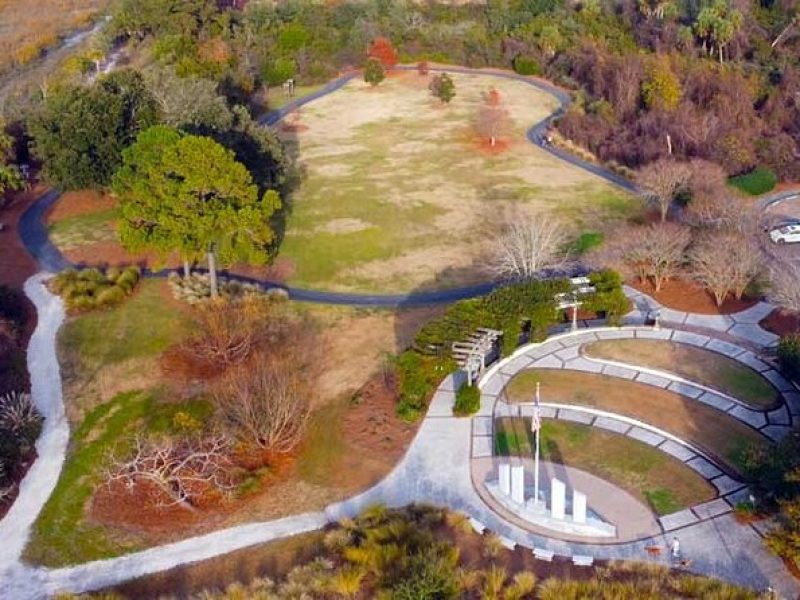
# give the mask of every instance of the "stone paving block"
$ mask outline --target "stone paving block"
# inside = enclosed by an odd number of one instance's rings
[[[502,401],[498,401],[494,406],[494,417],[517,417],[519,413],[517,406],[514,406]]]
[[[681,511],[660,517],[659,520],[663,529],[669,531],[695,523],[699,520],[689,509],[686,509]]]
[[[561,408],[558,412],[558,419],[563,420],[586,424],[590,424],[596,415],[575,410]]]
[[[472,458],[478,458],[491,457],[493,454],[493,438],[489,436],[484,437],[480,436],[472,437]]]
[[[762,301],[751,307],[742,311],[730,315],[737,323],[748,324],[757,324],[767,316],[774,310],[774,306],[766,302]]]
[[[720,494],[725,495],[741,488],[745,484],[742,482],[734,479],[727,475],[722,475],[711,480],[712,485],[716,487]]]
[[[524,355],[534,360],[549,355],[564,347],[556,341],[551,341],[539,346],[531,348],[525,351]]]
[[[722,498],[718,498],[708,502],[692,507],[692,511],[701,519],[709,519],[731,511],[731,506]]]
[[[713,407],[725,412],[736,406],[736,404],[724,397],[712,392],[705,392],[697,399],[700,401]]]
[[[667,440],[657,448],[660,450],[671,455],[681,461],[686,461],[698,456],[693,450],[672,440]]]
[[[635,333],[633,331],[621,329],[616,330],[604,330],[595,332],[596,337],[601,340],[620,339],[629,339],[635,337]]]
[[[602,428],[614,432],[623,434],[630,429],[631,425],[613,418],[609,417],[598,416],[594,421],[593,426]]]
[[[554,355],[551,354],[535,361],[532,366],[536,368],[550,368],[559,369],[563,368],[563,362]]]
[[[745,352],[745,349],[739,346],[717,339],[712,339],[705,347],[708,349],[732,358],[735,358]]]
[[[503,372],[512,375],[530,366],[534,359],[526,353],[519,356],[509,361],[502,369]]]
[[[736,324],[728,330],[728,333],[745,340],[767,347],[777,343],[778,337],[770,332],[766,331],[756,324]]]
[[[800,392],[787,392],[783,394],[783,396],[785,401],[792,415],[800,415]]]
[[[580,357],[567,362],[564,368],[569,369],[583,371],[593,373],[599,373],[602,371],[603,365],[586,359],[582,357]]]
[[[766,425],[767,423],[765,413],[754,411],[746,407],[740,405],[735,407],[729,411],[729,414],[746,423],[758,429]]]
[[[786,406],[781,407],[768,413],[767,414],[768,420],[770,424],[783,425],[791,425],[791,419],[790,415]]]
[[[580,346],[571,346],[559,351],[558,351],[553,354],[563,361],[571,360],[580,356]]]
[[[638,375],[638,371],[624,367],[613,365],[605,365],[603,369],[602,373],[614,377],[632,380]]]
[[[779,525],[775,520],[771,519],[762,519],[752,523],[752,526],[758,531],[760,535],[764,536],[770,533],[776,529]]]
[[[585,345],[584,344],[592,342],[597,341],[596,335],[592,332],[590,333],[581,333],[573,335],[559,339],[559,341],[564,347]]]
[[[660,307],[660,319],[661,323],[668,323],[683,324],[687,316],[686,312],[678,311],[664,307]]]
[[[791,392],[796,390],[790,382],[774,369],[769,369],[761,374],[767,379],[781,392]]]
[[[687,325],[724,332],[728,330],[734,323],[733,319],[725,315],[711,315],[689,314],[683,323]]]
[[[541,418],[549,418],[553,419],[556,418],[557,410],[555,407],[541,406],[540,409],[540,414]]]
[[[751,490],[747,487],[741,487],[737,491],[730,493],[726,493],[725,498],[728,503],[733,507],[741,503],[749,503],[750,501]]]
[[[705,458],[699,456],[686,462],[687,465],[707,479],[711,479],[722,474],[722,472],[718,468]]]
[[[452,408],[455,402],[455,393],[448,391],[437,391],[433,396],[428,411],[428,415],[435,417],[453,417]]]
[[[761,433],[762,433],[771,439],[776,442],[781,440],[791,431],[791,427],[783,425],[769,425],[760,429]]]
[[[499,373],[492,377],[481,388],[481,392],[483,395],[496,396],[502,391],[506,384],[511,378],[510,376]]]
[[[691,332],[676,330],[672,336],[672,340],[676,342],[702,347],[710,341],[710,337],[708,336]]]
[[[636,329],[636,338],[647,339],[656,339],[665,340],[670,338],[673,332],[674,331],[670,329],[665,329],[663,328],[658,330],[652,329]]]
[[[760,359],[752,352],[748,351],[738,356],[737,359],[738,361],[759,372],[762,372],[770,369],[770,366]]]
[[[473,435],[492,435],[493,431],[493,419],[490,417],[473,417],[472,423],[473,427],[472,426]]]
[[[687,383],[674,381],[668,386],[669,390],[693,399],[697,398],[705,392],[703,390]]]
[[[636,382],[637,381],[650,385],[661,388],[666,388],[673,380],[653,374],[644,372],[640,372],[636,378]]]
[[[653,446],[656,446],[662,443],[665,439],[664,437],[651,431],[638,427],[634,427],[625,435]]]

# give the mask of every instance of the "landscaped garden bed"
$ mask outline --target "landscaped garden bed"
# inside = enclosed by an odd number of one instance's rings
[[[648,506],[658,515],[668,514],[712,499],[717,491],[693,470],[671,456],[638,440],[585,425],[560,421],[544,420],[541,429],[540,447],[542,459],[577,468],[598,476],[630,493]],[[534,436],[531,431],[530,418],[514,418],[504,417],[495,420],[495,454],[501,456],[517,456],[529,458],[533,455]]]
[[[536,383],[540,383],[542,401],[590,407],[632,417],[673,434],[704,450],[721,461],[734,472],[743,474],[745,470],[745,453],[750,446],[763,447],[770,444],[768,439],[753,429],[730,416],[699,402],[659,388],[608,376],[581,372],[541,369],[530,369],[520,372],[509,383],[505,390],[511,402],[530,402],[534,394]]]
[[[646,367],[670,373],[699,384],[715,389],[757,409],[769,410],[781,402],[780,396],[775,388],[764,378],[752,369],[733,359],[712,351],[670,341],[631,339],[627,340],[605,340],[594,342],[583,347],[582,352],[590,357]]]

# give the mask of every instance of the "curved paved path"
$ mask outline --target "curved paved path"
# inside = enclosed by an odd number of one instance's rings
[[[665,547],[668,541],[663,535],[627,544],[605,545],[569,543],[533,534],[503,520],[483,503],[472,484],[470,462],[473,451],[473,419],[461,419],[451,416],[458,379],[453,375],[447,377],[435,394],[429,410],[404,458],[382,482],[356,497],[327,507],[324,512],[305,514],[269,522],[249,524],[115,558],[61,569],[32,568],[19,563],[19,555],[27,537],[27,527],[16,528],[1,521],[0,526],[10,528],[2,543],[10,548],[0,564],[0,588],[16,600],[36,599],[62,591],[84,592],[120,583],[131,578],[224,554],[233,550],[312,530],[346,516],[355,516],[368,505],[378,502],[397,507],[413,502],[428,502],[464,512],[508,541],[529,548],[544,548],[565,556],[577,554],[603,558],[646,560],[645,547],[654,544]],[[692,557],[694,570],[760,589],[770,583],[788,595],[795,595],[800,588],[784,569],[781,562],[765,550],[755,529],[736,524],[730,514],[717,514],[718,507],[706,507],[707,519],[695,512],[696,520],[679,530],[685,554]],[[55,356],[55,332],[63,314],[60,301],[42,288],[40,274],[29,281],[25,289],[43,316],[29,350],[34,399],[53,419],[52,431],[63,432],[59,374]],[[28,522],[32,520],[58,477],[64,453],[65,433],[59,433],[55,443],[40,445],[40,458],[23,483],[23,488],[39,489],[28,510]],[[490,371],[482,386],[489,399],[487,381],[493,377]],[[504,361],[494,374],[511,361]],[[37,468],[46,472],[37,476]],[[561,339],[586,334],[582,332]]]

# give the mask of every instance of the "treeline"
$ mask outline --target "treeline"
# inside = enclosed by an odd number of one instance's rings
[[[577,101],[559,125],[562,132],[599,156],[634,168],[670,153],[679,158],[698,157],[720,163],[731,176],[764,164],[785,179],[797,178],[800,132],[798,46],[795,3],[766,0],[759,2],[717,0],[697,2],[643,0],[614,2],[594,0],[570,5],[559,0],[499,0],[455,6],[441,3],[363,2],[320,3],[304,2],[249,2],[241,11],[211,0],[123,0],[106,34],[144,47],[156,61],[174,65],[178,75],[214,78],[227,96],[243,103],[264,85],[273,87],[292,77],[302,84],[325,81],[343,68],[363,66],[367,48],[377,36],[388,37],[398,50],[400,61],[430,60],[479,67],[512,67],[525,74],[541,74],[577,91]]]

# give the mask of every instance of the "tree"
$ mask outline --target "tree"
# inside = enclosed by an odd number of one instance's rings
[[[727,0],[714,0],[702,8],[698,14],[694,27],[697,35],[702,40],[704,49],[710,56],[716,46],[720,63],[723,62],[723,50],[733,39],[736,33],[743,23],[743,14]]]
[[[667,60],[662,59],[655,62],[647,69],[646,76],[641,85],[642,98],[648,109],[657,109],[667,111],[675,110],[680,103],[682,92],[680,81],[673,71]]]
[[[120,197],[121,220],[118,233],[123,244],[132,249],[152,248],[162,253],[172,250],[178,250],[185,260],[193,260],[205,252],[208,260],[212,297],[217,295],[216,261],[218,256],[224,262],[243,260],[262,265],[269,259],[274,233],[268,221],[280,205],[280,196],[270,189],[260,197],[248,170],[234,158],[234,153],[207,137],[181,134],[162,125],[145,132],[124,154],[124,165],[114,177],[114,190]]]
[[[153,502],[159,507],[178,506],[189,509],[197,505],[208,495],[226,494],[234,487],[230,472],[232,465],[230,458],[230,440],[220,434],[199,439],[187,437],[182,439],[138,437],[133,439],[133,452],[126,458],[113,459],[107,471],[106,482],[109,486],[119,482],[130,489],[141,483],[149,484],[154,490]]]
[[[800,263],[793,261],[780,261],[773,259],[774,262],[770,268],[770,290],[768,294],[769,299],[783,309],[795,312],[800,312]]]
[[[736,198],[732,196],[727,183],[727,175],[720,165],[701,159],[694,159],[689,164],[689,176],[686,186],[690,196],[686,209],[686,213],[690,222],[695,225],[716,227],[723,226],[730,227],[734,225],[742,209]]]
[[[429,75],[430,71],[429,65],[427,61],[420,61],[417,65],[417,71],[420,76],[425,76]]]
[[[20,190],[24,185],[24,181],[18,168],[11,164],[12,160],[12,152],[14,145],[14,138],[6,133],[6,124],[4,119],[0,118],[0,199],[8,190]]]
[[[446,73],[441,73],[432,78],[429,85],[429,89],[434,97],[438,98],[443,104],[447,104],[456,96],[455,85],[451,77]]]
[[[376,86],[385,79],[385,71],[383,66],[379,60],[370,57],[367,61],[364,71],[364,81],[372,86]]]
[[[761,252],[753,240],[733,231],[717,231],[709,233],[696,244],[691,254],[692,267],[695,278],[710,290],[718,306],[721,306],[727,296],[731,293],[740,300],[749,284],[757,277],[763,266],[763,262]]]
[[[224,131],[231,127],[233,118],[225,98],[217,93],[217,86],[213,81],[198,77],[178,77],[173,67],[157,67],[147,68],[143,73],[146,85],[158,104],[162,123],[175,128],[181,128],[202,126],[215,130]]]
[[[41,109],[29,121],[30,132],[34,140],[34,152],[43,162],[43,173],[46,179],[64,189],[99,188],[108,185],[114,172],[122,162],[122,151],[133,142],[138,134],[158,121],[158,106],[140,74],[132,71],[118,71],[98,80],[91,88],[70,87],[50,97]]]
[[[636,181],[646,193],[646,199],[652,204],[658,208],[660,216],[662,222],[666,221],[667,214],[676,196],[687,183],[691,172],[686,164],[667,158],[663,158],[648,164],[639,170]]]
[[[524,221],[515,221],[507,225],[504,232],[496,239],[491,264],[491,271],[500,278],[515,280],[535,279],[543,270],[561,267],[566,263],[568,237],[564,228],[560,222],[546,215],[539,215]]]
[[[491,147],[495,146],[498,138],[503,132],[508,125],[509,117],[508,111],[502,103],[502,98],[500,92],[493,88],[487,95],[485,102],[479,110],[477,123],[477,127],[480,135],[490,140]]]
[[[395,67],[398,61],[397,53],[392,45],[390,40],[384,37],[377,37],[373,42],[367,54],[368,58],[378,60],[385,70],[389,70]]]

